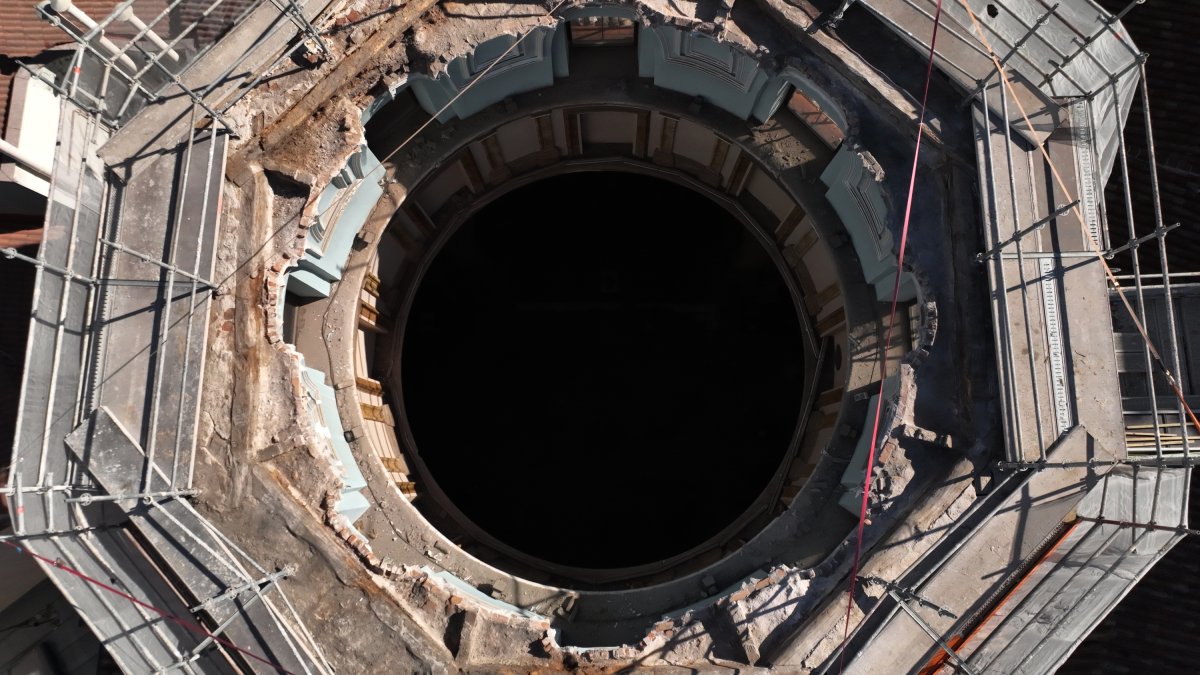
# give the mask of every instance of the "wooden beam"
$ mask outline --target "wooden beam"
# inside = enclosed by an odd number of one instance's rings
[[[438,0],[409,0],[359,47],[336,63],[329,73],[313,85],[307,94],[260,135],[264,154],[268,154],[302,125],[311,119],[320,108],[344,93],[348,83],[358,80],[363,72],[373,68],[373,61],[382,53],[391,48],[422,15],[436,4]]]
[[[794,205],[791,211],[783,218],[775,232],[775,237],[778,243],[783,244],[792,234],[805,217],[806,213],[799,205]]]
[[[714,146],[712,156],[709,163],[709,169],[714,172],[720,175],[726,161],[730,147],[728,142],[718,137]]]
[[[640,157],[644,157],[647,153],[650,131],[650,123],[651,117],[649,111],[641,111],[637,113],[637,122],[633,146],[633,155]]]
[[[474,194],[478,194],[484,191],[485,187],[485,182],[477,162],[469,146],[459,153],[457,160],[460,164],[466,176],[468,189]]]
[[[845,323],[845,317],[844,308],[839,307],[825,317],[817,322],[816,329],[821,336],[829,335],[837,328]]]
[[[726,192],[734,196],[739,195],[743,189],[753,168],[752,163],[746,152],[739,152],[733,170],[726,188]]]
[[[370,395],[377,396],[382,396],[383,392],[382,384],[379,381],[369,378],[358,376],[356,379],[356,386],[358,390]]]
[[[385,424],[389,423],[388,417],[383,406],[371,404],[363,403],[360,406],[364,419],[370,421],[380,422]]]
[[[675,155],[674,150],[675,140],[678,123],[678,119],[670,115],[662,114],[663,124],[660,134],[659,146],[655,150],[653,156],[653,161],[661,165],[668,166],[674,166],[675,162]]]
[[[508,167],[495,132],[482,140],[490,168],[489,172],[486,178],[488,184],[495,185],[511,178],[512,172]]]

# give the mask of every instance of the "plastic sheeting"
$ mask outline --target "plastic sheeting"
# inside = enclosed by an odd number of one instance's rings
[[[1117,153],[1117,140],[1130,109],[1140,77],[1139,51],[1119,20],[1091,0],[1051,3],[1038,0],[966,0],[977,20],[987,42],[1004,64],[1013,82],[1032,87],[1061,104],[1083,97],[1089,100],[1090,118],[1085,125],[1092,130],[1097,156],[1096,171],[1101,183],[1108,179]],[[952,39],[939,38],[937,67],[971,91],[985,77],[995,83],[995,69],[962,0],[943,0],[943,28]],[[913,45],[928,49],[919,42],[930,31],[937,0],[861,0],[871,11]],[[1015,128],[1021,119],[1019,110],[1011,110],[1009,117]],[[992,109],[996,113],[997,96],[991,97]],[[1026,109],[1031,117],[1043,111]],[[1014,54],[1014,46],[1023,41],[1019,49]],[[1080,127],[1080,119],[1071,124]]]
[[[978,672],[1016,673],[1053,672],[1142,577],[1183,536],[1173,531],[1095,522],[1081,519],[1022,583],[1019,595],[1008,598],[979,630],[986,638],[970,655],[969,664]],[[1184,491],[1188,470],[1180,468],[1162,469],[1119,466],[1104,476],[1079,504],[1077,514],[1084,518],[1157,524],[1170,527],[1183,523]]]

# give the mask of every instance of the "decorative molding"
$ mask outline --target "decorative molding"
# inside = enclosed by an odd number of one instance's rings
[[[750,93],[756,81],[756,77],[760,70],[756,60],[732,48],[721,44],[709,37],[672,28],[656,28],[662,48],[663,58],[666,62],[700,71],[743,93]]]
[[[894,258],[892,237],[886,226],[887,206],[884,200],[882,186],[883,170],[868,152],[844,147],[835,156],[821,176],[821,180],[828,188],[827,195],[851,233],[861,256],[865,253],[862,246],[857,243],[860,237],[853,237],[856,232],[853,223],[858,222],[865,223],[876,262]]]

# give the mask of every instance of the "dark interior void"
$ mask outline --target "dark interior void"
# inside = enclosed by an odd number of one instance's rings
[[[8,483],[8,472],[15,435],[32,304],[36,267],[18,260],[6,260],[0,264],[0,286],[5,290],[0,295],[0,338],[0,486]],[[41,240],[45,206],[45,199],[11,183],[0,183],[0,207],[8,213],[0,213],[0,247],[11,247],[28,257],[35,257]],[[0,508],[0,530],[7,526],[9,518]]]
[[[580,173],[557,176],[510,192],[472,216],[436,257],[418,289],[405,332],[402,367],[405,411],[422,459],[450,500],[479,527],[514,548],[554,563],[591,568],[625,567],[656,561],[684,552],[718,533],[751,506],[779,467],[799,418],[805,365],[798,314],[779,271],[760,243],[723,208],[696,192],[663,180],[625,173]]]

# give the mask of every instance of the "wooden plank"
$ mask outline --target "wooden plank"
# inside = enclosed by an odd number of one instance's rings
[[[844,390],[841,386],[824,391],[819,395],[815,405],[819,409],[830,405],[834,405],[841,402],[844,394]]]
[[[359,316],[360,322],[366,322],[370,327],[374,327],[378,324],[379,313],[377,309],[366,303],[360,302],[360,309]]]
[[[409,474],[409,469],[403,458],[387,456],[380,458],[387,471],[404,474]]]
[[[831,334],[837,328],[845,323],[845,315],[843,307],[839,307],[824,318],[818,321],[816,328],[818,334],[823,336]]]
[[[781,244],[787,241],[805,217],[806,213],[799,205],[795,205],[780,223],[775,232],[776,241]]]
[[[374,273],[367,273],[364,278],[363,286],[363,290],[373,297],[378,298],[380,294],[380,289],[381,281]]]
[[[382,384],[379,381],[369,378],[358,376],[356,379],[356,385],[359,391],[376,396],[382,396],[383,392]]]
[[[360,407],[363,416],[366,420],[388,424],[390,420],[383,406],[365,403],[361,403]]]

